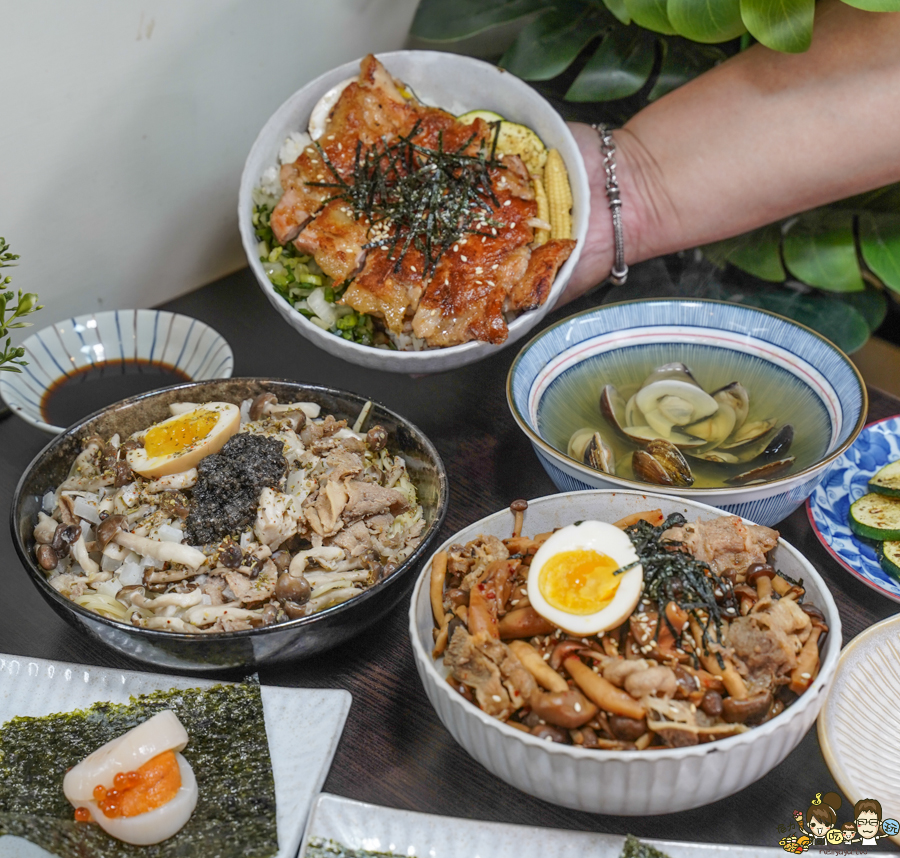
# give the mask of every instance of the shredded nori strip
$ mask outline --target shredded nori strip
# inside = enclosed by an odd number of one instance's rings
[[[665,540],[661,537],[668,529],[686,524],[685,516],[674,512],[660,525],[655,527],[643,519],[624,529],[634,546],[643,567],[644,585],[643,600],[656,603],[658,615],[654,639],[658,639],[661,623],[665,622],[675,639],[679,640],[679,635],[670,623],[664,609],[668,602],[673,601],[698,622],[702,629],[702,644],[706,652],[710,652],[709,625],[714,624],[718,641],[722,636],[722,608],[732,609],[729,614],[739,616],[738,606],[731,582],[713,571],[709,566],[681,548],[682,544],[674,540]],[[720,665],[724,666],[720,653],[715,653]]]
[[[326,840],[314,837],[309,840],[303,858],[401,858],[395,853],[350,848],[333,840]]]
[[[620,858],[670,858],[667,854],[641,841],[632,835],[627,835],[623,849]]]
[[[219,858],[265,858],[277,854],[275,791],[259,686],[242,684],[199,689],[160,691],[134,698],[127,704],[98,703],[88,709],[36,718],[16,717],[0,728],[0,833],[22,837],[63,858],[160,858],[164,856]],[[187,824],[173,837],[155,845],[136,847],[111,838],[96,824],[74,822],[74,810],[62,793],[63,774],[95,749],[165,709],[172,709],[185,727],[191,740],[182,753],[194,769],[199,791],[198,805]]]
[[[501,205],[492,187],[490,171],[508,169],[494,156],[501,123],[493,123],[491,140],[479,139],[477,155],[464,154],[477,138],[477,129],[457,149],[444,149],[442,132],[434,149],[413,142],[421,127],[418,121],[410,132],[390,143],[378,141],[368,147],[357,141],[353,168],[346,178],[341,176],[318,142],[313,141],[333,180],[307,183],[310,187],[322,187],[335,192],[323,204],[336,199],[344,200],[352,207],[355,218],[367,217],[373,226],[383,224],[386,234],[366,244],[366,248],[389,246],[389,259],[395,262],[394,271],[398,271],[409,248],[414,247],[424,255],[426,278],[433,273],[444,253],[466,234],[491,235],[489,229],[502,225],[492,218],[492,209]]]

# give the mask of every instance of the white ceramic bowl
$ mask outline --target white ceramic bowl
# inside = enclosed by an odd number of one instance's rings
[[[874,798],[882,804],[883,820],[900,818],[900,782],[896,775],[900,759],[900,737],[893,728],[900,703],[900,616],[893,616],[865,629],[845,647],[839,660],[834,681],[818,721],[818,736],[823,756],[840,790],[851,805],[865,798]],[[900,846],[900,831],[890,830],[891,840]]]
[[[377,55],[391,74],[409,84],[422,102],[445,109],[457,115],[478,108],[493,111],[512,121],[526,124],[539,135],[548,148],[557,148],[568,168],[573,197],[573,236],[579,243],[559,272],[546,302],[538,309],[521,314],[509,326],[508,346],[526,334],[555,305],[578,259],[587,230],[590,202],[587,176],[580,153],[567,126],[555,109],[528,84],[491,64],[460,55],[428,51],[400,51]],[[279,148],[292,131],[306,131],[310,113],[322,95],[336,84],[359,73],[359,60],[342,65],[309,83],[284,102],[261,130],[246,160],[241,180],[238,205],[239,226],[246,256],[262,290],[286,322],[325,351],[349,361],[375,369],[414,374],[438,372],[459,367],[486,358],[502,347],[478,342],[418,352],[402,352],[358,345],[322,330],[296,311],[276,292],[260,263],[252,221],[252,193],[267,168],[276,164]]]
[[[495,720],[467,701],[445,681],[445,667],[431,658],[433,623],[428,585],[433,557],[426,564],[413,590],[410,612],[410,633],[416,668],[438,717],[464,749],[496,776],[527,793],[557,804],[589,812],[633,816],[668,813],[699,807],[737,792],[771,771],[798,744],[816,719],[836,669],[841,643],[841,626],[837,607],[823,579],[795,548],[781,540],[772,554],[776,567],[794,578],[803,578],[809,600],[823,611],[830,629],[823,651],[821,669],[809,690],[784,712],[768,722],[745,733],[711,743],[691,747],[648,751],[602,751],[546,742]],[[530,535],[587,519],[613,521],[639,510],[661,508],[664,514],[680,512],[689,519],[717,517],[724,513],[706,505],[668,496],[626,491],[596,491],[553,495],[528,502],[523,532]],[[465,543],[481,534],[505,538],[512,533],[513,515],[507,509],[480,520],[452,536],[438,551],[454,543]]]
[[[825,476],[832,464],[854,441],[866,422],[868,400],[864,381],[848,357],[828,340],[806,327],[776,314],[729,302],[679,299],[625,302],[605,305],[571,316],[540,332],[523,348],[510,369],[507,382],[507,398],[513,417],[532,443],[535,452],[557,488],[563,491],[597,488],[647,489],[707,503],[760,524],[773,526],[801,505]],[[639,362],[646,351],[657,362],[682,361],[698,371],[694,360],[704,359],[727,373],[719,382],[744,381],[750,388],[752,414],[754,387],[747,378],[765,379],[761,372],[790,377],[795,388],[790,392],[822,425],[825,436],[825,453],[805,467],[768,482],[735,487],[706,488],[658,486],[600,472],[566,455],[565,443],[551,444],[546,429],[552,418],[547,409],[555,386],[567,384],[568,372],[589,364],[600,387],[608,370],[622,371],[636,354]],[[599,412],[599,388],[595,399],[597,428],[609,427]],[[761,417],[782,415],[762,413]]]
[[[21,373],[3,372],[0,376],[0,395],[13,412],[34,426],[49,433],[58,434],[66,428],[48,422],[41,406],[47,391],[81,370],[109,366],[110,373],[122,372],[122,364],[137,361],[155,364],[176,370],[182,381],[195,381],[230,378],[234,364],[232,349],[221,335],[203,322],[187,316],[159,310],[130,309],[87,314],[58,322],[29,336],[22,344],[28,364]],[[160,377],[160,387],[177,382]]]

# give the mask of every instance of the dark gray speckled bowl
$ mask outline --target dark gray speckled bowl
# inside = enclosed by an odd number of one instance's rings
[[[422,540],[410,557],[393,573],[357,597],[309,617],[247,631],[191,635],[143,629],[104,618],[73,603],[50,586],[35,559],[32,532],[43,495],[64,480],[85,439],[94,434],[107,439],[117,432],[124,437],[171,415],[167,407],[174,402],[242,401],[264,392],[273,392],[282,402],[309,401],[320,404],[323,412],[354,422],[367,399],[348,392],[284,380],[237,378],[182,384],[127,399],[85,418],[51,441],[27,467],[15,491],[11,511],[11,527],[14,546],[35,586],[61,617],[120,652],[163,669],[168,668],[199,672],[301,659],[326,650],[363,631],[398,603],[415,580],[414,572],[424,558],[446,515],[448,500],[448,482],[445,468],[434,446],[417,427],[376,402],[367,425],[381,424],[389,432],[388,448],[404,457],[427,521]]]

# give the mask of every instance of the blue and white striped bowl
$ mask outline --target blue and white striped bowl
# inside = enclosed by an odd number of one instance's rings
[[[668,343],[688,348],[720,350],[732,362],[736,352],[754,362],[764,362],[793,375],[822,407],[831,433],[825,453],[816,463],[779,479],[744,487],[694,488],[652,486],[652,491],[688,497],[765,525],[774,525],[799,507],[820,483],[835,460],[851,445],[865,424],[868,402],[864,381],[848,357],[832,343],[810,329],[770,312],[726,302],[681,299],[625,302],[603,306],[576,314],[541,332],[524,347],[509,371],[506,397],[515,420],[530,439],[541,463],[561,492],[598,488],[648,489],[649,484],[602,473],[568,457],[540,434],[542,409],[546,407],[548,390],[578,364],[617,351],[653,347]]]
[[[225,378],[232,376],[234,363],[232,351],[228,343],[218,332],[199,320],[165,311],[138,309],[129,309],[82,315],[58,322],[31,335],[23,343],[27,364],[20,373],[3,372],[0,378],[0,395],[12,412],[43,431],[58,434],[66,428],[46,422],[40,405],[48,390],[75,372],[90,367],[101,368],[105,363],[137,360],[160,364],[179,370],[191,381]]]

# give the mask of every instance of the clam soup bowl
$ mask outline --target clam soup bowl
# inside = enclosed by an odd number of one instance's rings
[[[70,601],[54,589],[35,560],[33,530],[43,495],[61,483],[85,440],[92,435],[108,438],[118,431],[123,437],[169,416],[169,403],[223,401],[238,403],[266,392],[274,393],[281,402],[306,401],[320,404],[323,413],[354,422],[367,400],[358,395],[329,388],[276,379],[236,378],[179,385],[134,397],[89,416],[52,440],[27,467],[12,498],[11,517],[12,540],[27,574],[51,607],[66,621],[118,651],[163,670],[172,669],[197,672],[235,668],[252,668],[263,664],[304,658],[331,648],[363,631],[396,605],[412,586],[413,572],[425,556],[445,517],[448,501],[448,479],[442,462],[434,446],[415,425],[375,402],[367,426],[380,425],[388,431],[388,448],[404,458],[427,522],[420,543],[397,570],[352,599],[304,618],[245,631],[187,634],[139,628],[105,618]]]
[[[260,132],[249,153],[242,174],[238,204],[239,227],[246,256],[261,289],[284,320],[299,333],[329,353],[350,362],[385,371],[420,374],[444,371],[479,361],[523,337],[553,308],[577,262],[587,233],[590,205],[589,184],[581,155],[565,122],[553,107],[529,85],[492,64],[460,55],[430,51],[398,51],[376,55],[390,73],[410,86],[421,101],[458,115],[474,109],[490,110],[533,129],[548,148],[557,148],[566,164],[573,195],[573,236],[578,243],[557,275],[548,298],[540,308],[522,313],[509,324],[509,337],[501,347],[476,341],[450,347],[417,351],[398,351],[359,345],[330,333],[312,323],[278,294],[260,262],[252,220],[254,187],[258,187],[264,170],[276,164],[279,150],[291,132],[306,131],[313,107],[326,92],[343,81],[359,75],[360,60],[347,63],[308,83],[279,107]]]
[[[428,697],[442,723],[469,754],[499,778],[529,794],[556,804],[593,813],[638,816],[677,812],[705,805],[740,791],[769,772],[795,748],[817,718],[836,669],[841,643],[841,619],[826,584],[806,558],[782,539],[770,555],[774,566],[793,578],[802,578],[810,601],[822,610],[830,630],[821,653],[820,671],[808,690],[777,717],[744,733],[710,743],[681,748],[646,751],[604,751],[548,742],[497,721],[469,702],[446,682],[447,668],[431,657],[433,621],[430,600],[431,557],[416,582],[410,608],[410,634],[416,667]],[[725,514],[707,505],[666,495],[629,491],[596,490],[547,496],[528,502],[522,533],[535,535],[582,520],[615,521],[634,512],[660,508],[665,515],[679,511],[689,520],[714,518]],[[505,538],[512,534],[513,513],[506,509],[482,519],[450,537],[438,550],[465,543],[481,534]]]
[[[706,503],[764,525],[773,526],[799,507],[819,484],[835,460],[851,445],[865,424],[868,402],[864,381],[846,354],[815,332],[777,314],[727,302],[678,299],[625,302],[594,308],[564,319],[538,334],[520,351],[507,376],[507,400],[515,421],[528,437],[543,467],[560,491],[600,488],[647,490],[679,496]],[[797,470],[775,479],[738,486],[710,487],[663,486],[612,475],[590,467],[566,454],[567,436],[579,426],[569,424],[578,419],[594,421],[597,429],[616,435],[599,410],[600,392],[606,382],[629,376],[638,387],[650,368],[679,360],[691,368],[705,391],[740,380],[749,390],[752,419],[755,396],[765,411],[757,416],[778,418],[780,424],[788,413],[797,430],[790,454],[797,454]],[[634,367],[644,367],[637,376]]]

